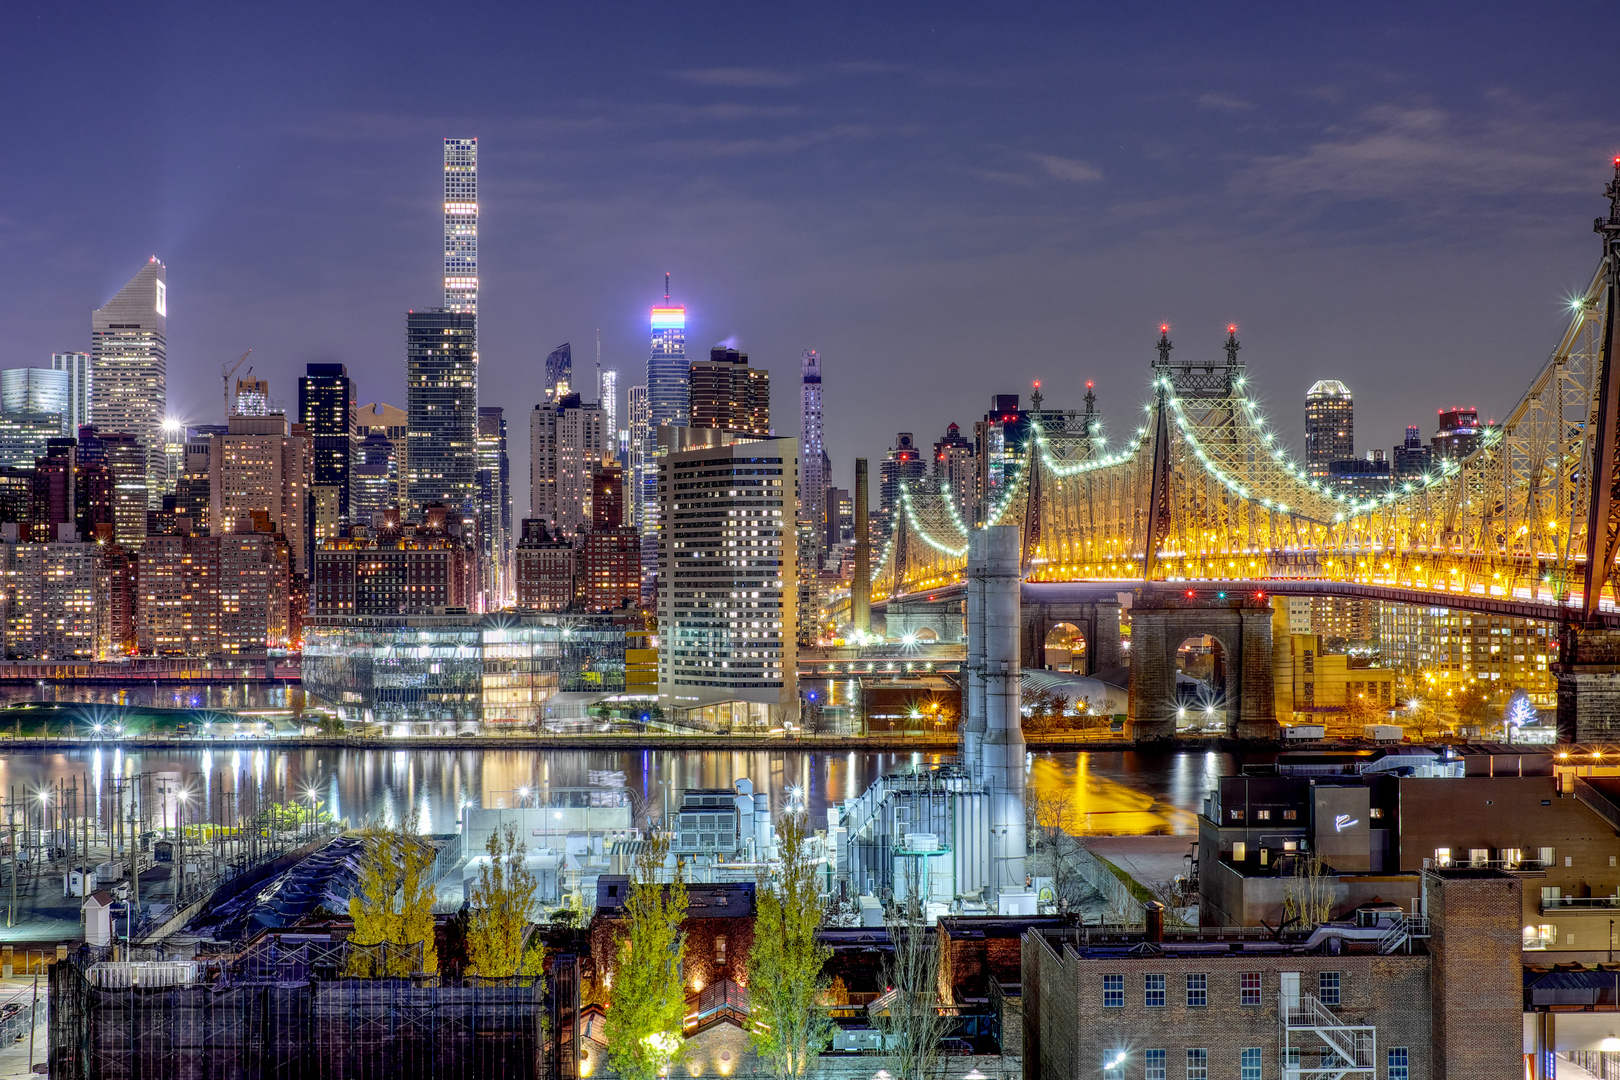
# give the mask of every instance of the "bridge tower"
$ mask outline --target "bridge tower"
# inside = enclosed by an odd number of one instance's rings
[[[1581,621],[1566,623],[1562,633],[1559,661],[1556,665],[1558,738],[1564,742],[1611,741],[1620,736],[1620,630],[1606,628],[1597,616],[1603,586],[1617,583],[1616,557],[1620,552],[1620,374],[1614,366],[1618,328],[1616,314],[1620,306],[1620,157],[1615,158],[1615,175],[1605,190],[1611,202],[1608,217],[1595,219],[1594,231],[1602,237],[1605,310],[1596,393],[1594,432],[1588,450],[1592,478],[1587,516],[1586,557]]]

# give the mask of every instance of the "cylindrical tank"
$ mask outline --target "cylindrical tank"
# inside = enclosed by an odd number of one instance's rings
[[[757,852],[755,858],[763,862],[770,857],[772,837],[772,823],[768,793],[755,793],[753,797],[754,801],[754,822]]]
[[[976,781],[982,779],[982,762],[980,752],[985,726],[985,706],[983,672],[984,648],[983,597],[982,583],[976,569],[981,564],[984,534],[982,530],[970,529],[968,533],[968,572],[964,582],[967,635],[967,652],[965,670],[964,705],[959,737],[959,763]]]

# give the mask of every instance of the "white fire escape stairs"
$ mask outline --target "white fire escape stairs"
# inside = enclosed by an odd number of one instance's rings
[[[1348,1078],[1372,1078],[1376,1076],[1376,1030],[1374,1025],[1348,1024],[1312,995],[1301,993],[1298,988],[1298,973],[1283,973],[1283,986],[1279,1004],[1281,1027],[1280,1061],[1284,1080],[1344,1080]]]

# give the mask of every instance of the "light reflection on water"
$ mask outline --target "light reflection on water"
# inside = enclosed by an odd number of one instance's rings
[[[298,799],[313,789],[335,815],[352,823],[422,821],[431,829],[453,831],[463,802],[482,806],[513,805],[519,790],[624,786],[635,804],[657,815],[666,799],[675,804],[686,788],[730,788],[737,779],[748,778],[779,810],[792,787],[803,790],[813,825],[825,828],[827,806],[860,795],[878,775],[949,760],[949,755],[757,751],[591,751],[266,749],[248,750],[77,750],[0,757],[0,794],[14,787],[20,794],[84,776],[92,790],[104,791],[113,777],[149,773],[197,790],[207,807],[232,805],[220,796],[247,784]],[[1159,753],[1114,751],[1091,753],[1042,753],[1031,756],[1028,781],[1038,796],[1063,798],[1072,810],[1068,817],[1077,830],[1097,834],[1193,834],[1202,800],[1220,774],[1238,769],[1233,755],[1188,751]]]

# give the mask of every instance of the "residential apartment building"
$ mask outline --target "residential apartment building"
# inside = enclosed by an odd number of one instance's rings
[[[93,660],[106,654],[98,632],[98,544],[82,542],[18,543],[13,541],[0,543],[0,567],[4,571],[5,654],[8,659]]]
[[[227,434],[212,437],[209,466],[210,488],[210,531],[215,535],[231,534],[243,523],[252,523],[256,514],[267,515],[272,529],[285,535],[292,552],[294,573],[307,573],[307,496],[309,488],[309,452],[302,425],[290,425],[285,416],[279,413],[264,417],[231,416]]]
[[[477,553],[471,540],[443,505],[429,505],[423,524],[400,524],[396,517],[372,539],[356,536],[328,540],[315,552],[310,591],[311,616],[382,616],[441,613],[447,609],[466,610],[477,592],[476,575]]]
[[[1472,684],[1479,687],[1492,699],[1504,699],[1521,688],[1537,706],[1552,707],[1556,696],[1555,678],[1549,666],[1557,661],[1558,633],[1555,624],[1512,617],[1479,614],[1447,608],[1382,603],[1379,616],[1379,640],[1383,664],[1414,679],[1422,691],[1438,698]]]
[[[604,415],[599,403],[583,403],[578,394],[568,394],[554,403],[539,403],[531,413],[530,438],[530,517],[545,521],[550,531],[574,539],[588,530],[592,519],[593,478],[611,458]]]
[[[575,554],[573,542],[564,537],[550,535],[543,519],[531,518],[522,522],[523,534],[515,552],[516,603],[520,609],[539,611],[561,611],[567,609],[573,601],[575,589]]]
[[[267,648],[287,648],[292,631],[290,546],[283,536],[246,531],[221,536],[150,536],[138,556],[135,637],[142,653],[194,656],[262,656]]]

